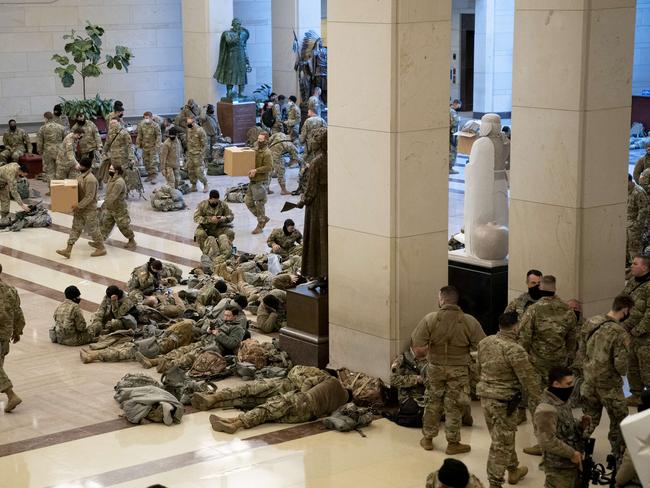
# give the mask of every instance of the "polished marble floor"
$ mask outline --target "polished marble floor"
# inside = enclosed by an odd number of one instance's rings
[[[211,431],[205,412],[188,412],[179,426],[167,427],[156,424],[132,426],[118,416],[121,412],[113,398],[113,386],[126,372],[143,372],[138,363],[106,363],[80,364],[78,349],[50,344],[47,332],[64,287],[74,283],[82,290],[82,307],[88,315],[99,303],[107,285],[125,283],[131,270],[152,255],[176,263],[185,273],[199,261],[199,251],[193,243],[192,209],[206,196],[196,192],[185,197],[189,209],[171,213],[153,212],[149,200],[135,199],[129,203],[139,246],[134,252],[121,249],[123,238],[116,229],[105,257],[91,258],[86,238],[79,241],[70,260],[61,259],[53,250],[64,246],[72,217],[53,213],[53,226],[46,229],[29,229],[16,233],[0,233],[0,262],[4,268],[3,279],[18,287],[27,321],[24,336],[7,357],[5,367],[24,401],[13,414],[0,414],[0,488],[55,487],[62,488],[145,487],[156,482],[171,487],[247,487],[259,485],[270,487],[422,487],[427,474],[438,467],[444,458],[442,437],[433,452],[425,452],[418,446],[419,431],[400,427],[386,420],[378,420],[364,430],[365,438],[357,433],[324,432],[319,422],[301,426],[266,425],[231,436]],[[265,252],[268,233],[290,216],[302,227],[302,210],[280,214],[282,204],[297,197],[281,197],[274,182],[275,194],[269,197],[268,214],[272,219],[262,236],[249,234],[256,222],[243,204],[230,204],[235,214],[236,246],[248,252]],[[489,438],[479,403],[473,403],[475,426],[463,429],[462,437],[474,447],[471,453],[459,456],[484,482]],[[457,161],[458,174],[449,179],[450,234],[462,226],[463,187],[465,157]],[[521,449],[534,440],[530,421],[522,426],[518,434],[519,459],[532,470],[521,486],[542,487],[542,475],[537,468],[538,459],[521,453]],[[597,457],[605,459],[607,418],[597,432]],[[244,178],[210,177],[210,187],[222,190]],[[296,187],[296,169],[288,170],[289,188]],[[33,187],[44,194],[44,185],[35,181]],[[236,415],[232,409],[223,415]],[[146,185],[148,195],[153,187]]]

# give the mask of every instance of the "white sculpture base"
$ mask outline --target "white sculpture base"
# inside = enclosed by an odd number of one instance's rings
[[[455,261],[461,263],[468,264],[476,266],[490,269],[508,265],[508,259],[500,260],[484,260],[467,254],[465,249],[461,249],[457,250],[448,252],[448,259],[451,261]]]
[[[625,440],[627,448],[632,458],[636,471],[643,486],[650,486],[650,409],[646,411],[626,417],[621,423],[621,427]]]

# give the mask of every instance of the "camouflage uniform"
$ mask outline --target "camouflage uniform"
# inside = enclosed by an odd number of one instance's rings
[[[20,299],[16,289],[12,286],[5,283],[0,279],[0,392],[4,392],[13,387],[12,383],[5,372],[3,367],[5,357],[9,354],[10,346],[10,341],[13,336],[21,336],[25,325],[25,321],[21,306]]]
[[[256,217],[260,228],[264,226],[268,220],[265,214],[265,204],[267,200],[267,190],[265,185],[268,175],[272,169],[272,156],[269,149],[256,149],[255,162],[256,175],[250,178],[249,185],[244,200],[244,202],[252,214]]]
[[[125,128],[121,127],[118,129],[111,129],[108,134],[106,139],[106,143],[104,147],[104,152],[110,154],[110,163],[114,166],[120,166],[126,169],[127,164],[135,158],[133,151],[131,135]]]
[[[111,111],[108,115],[106,119],[106,122],[109,127],[112,120],[116,120],[119,123],[121,127],[126,128],[126,123],[119,113],[115,111]]]
[[[73,212],[73,217],[72,228],[69,235],[68,246],[73,246],[79,238],[85,227],[87,227],[94,243],[103,243],[104,240],[99,229],[97,214],[97,193],[98,183],[95,177],[90,170],[86,170],[77,178],[78,184],[78,193],[79,201],[76,208]]]
[[[460,117],[456,111],[451,106],[449,110],[450,130],[449,159],[449,168],[450,172],[453,171],[453,166],[455,163],[457,156],[457,147],[456,136],[453,135],[458,131],[460,121]]]
[[[524,292],[508,304],[503,313],[516,312],[520,321],[522,317],[529,306],[537,302],[537,301],[532,298],[528,292]]]
[[[517,333],[513,331],[500,331],[495,335],[489,336],[481,341],[478,346],[478,362],[480,374],[480,380],[477,386],[477,393],[480,397],[488,429],[492,440],[487,463],[488,479],[491,487],[503,487],[505,470],[514,471],[519,464],[515,448],[515,437],[517,429],[517,408],[521,402],[524,394],[537,405],[541,391],[536,373],[529,361],[525,350],[517,342]]]
[[[301,119],[301,115],[300,110],[294,102],[290,101],[288,104],[288,108],[287,119],[285,122],[285,126],[287,130],[287,135],[290,137],[291,141],[296,141],[299,137],[299,130]]]
[[[324,119],[319,116],[313,116],[306,119],[302,127],[300,134],[299,140],[301,144],[305,147],[304,158],[306,159],[309,154],[309,148],[306,144],[308,139],[310,135],[314,129],[323,127],[326,128],[327,124]]]
[[[152,120],[146,123],[143,119],[138,125],[137,130],[136,145],[142,149],[142,156],[145,168],[149,177],[155,177],[158,170],[159,160],[159,154],[162,138],[160,126]]]
[[[640,279],[631,278],[627,283],[622,293],[631,297],[635,301],[635,306],[631,311],[630,316],[623,324],[631,336],[631,344],[627,378],[630,386],[630,392],[639,398],[644,386],[650,385],[650,273]]]
[[[115,362],[134,361],[136,357],[137,347],[134,342],[124,342],[116,345],[90,351],[86,351],[86,359],[84,360],[82,355],[83,362],[91,362],[95,361],[106,362]]]
[[[539,383],[542,388],[547,384],[549,370],[554,366],[560,365],[565,366],[572,364],[575,355],[577,342],[576,333],[576,318],[574,312],[557,296],[541,297],[535,304],[528,307],[520,322],[520,343],[528,353],[530,361],[537,372]],[[533,403],[530,408],[535,408]]]
[[[235,236],[232,226],[234,215],[226,202],[219,200],[218,205],[214,208],[210,204],[208,199],[199,203],[193,217],[194,222],[198,225],[194,235],[194,239],[204,254],[208,254],[204,248],[207,237],[212,236],[219,240],[220,245],[225,246],[232,246]],[[217,223],[212,222],[211,218],[217,216],[223,218]],[[227,244],[220,236],[225,236],[229,242]]]
[[[264,403],[270,398],[278,396],[293,390],[295,388],[292,382],[287,378],[274,378],[251,381],[231,387],[223,388],[211,393],[194,393],[192,400],[192,406],[198,410],[206,410],[216,408],[226,408],[231,407],[245,409],[253,408]]]
[[[630,264],[636,254],[643,252],[642,236],[648,225],[649,207],[650,203],[647,195],[644,189],[638,184],[631,188],[628,187],[627,206],[626,230],[627,242],[627,259]]]
[[[162,175],[166,178],[168,185],[172,188],[177,188],[181,182],[180,171],[180,163],[182,155],[182,147],[180,142],[178,139],[172,140],[168,138],[165,141],[162,146],[160,161],[160,168]]]
[[[470,315],[465,313],[456,305],[443,305],[439,311],[428,314],[420,322],[412,334],[413,347],[428,346],[429,350],[427,358],[429,363],[426,370],[425,410],[423,418],[423,436],[430,439],[437,436],[441,417],[444,409],[446,438],[449,443],[458,443],[460,439],[460,429],[463,410],[469,403],[469,373],[470,349],[475,349],[480,341],[485,335],[478,321]]]
[[[108,238],[114,227],[116,225],[125,238],[130,240],[134,239],[134,233],[131,227],[131,222],[126,201],[127,193],[127,189],[126,184],[122,176],[116,173],[109,181],[107,187],[103,207],[105,211],[103,217],[101,225],[101,233],[104,240]]]
[[[259,306],[257,311],[256,328],[265,333],[271,333],[280,330],[286,323],[286,291],[275,289],[268,292],[279,300],[279,306],[277,310],[268,306],[262,301]]]
[[[204,170],[204,158],[207,142],[207,136],[203,128],[195,124],[192,128],[187,130],[187,158],[185,166],[190,181],[193,189],[196,189],[196,184],[197,180],[201,181],[205,190],[208,185]]]
[[[311,96],[308,100],[308,110],[312,110],[319,118],[321,115],[321,102],[318,96]]]
[[[56,161],[59,149],[65,135],[65,131],[64,127],[52,121],[49,121],[39,128],[37,135],[37,151],[42,157],[43,171],[45,175],[45,181],[48,182],[55,178],[56,170]]]
[[[542,393],[541,400],[535,411],[534,420],[536,428],[536,435],[543,452],[543,468],[546,475],[545,488],[575,488],[580,478],[580,474],[576,465],[570,461],[575,451],[583,451],[583,433],[578,421],[574,418],[569,404],[563,402],[547,390]]]
[[[93,334],[98,335],[101,331],[110,333],[115,331],[125,329],[122,319],[131,313],[136,304],[135,300],[124,293],[123,297],[114,304],[109,297],[105,296],[100,304],[98,309],[93,316],[91,322],[91,329]]]
[[[21,128],[16,128],[16,132],[8,131],[3,134],[3,145],[6,147],[0,153],[0,164],[11,162],[18,162],[19,158],[26,153],[31,153],[32,146],[28,134]]]
[[[438,477],[438,470],[429,474],[426,481],[426,488],[441,488],[443,485],[439,482]],[[464,488],[484,488],[484,486],[476,476],[470,473],[470,479],[468,483]]]
[[[132,272],[129,280],[127,284],[127,290],[135,297],[141,299],[145,296],[152,295],[160,286],[160,274],[153,273],[149,269],[149,264],[145,262],[145,264],[135,268]]]
[[[205,130],[208,141],[208,144],[206,148],[206,158],[208,162],[212,162],[214,159],[214,146],[217,142],[217,139],[221,132],[220,129],[219,124],[215,115],[216,114],[207,114],[207,113],[200,118],[201,127]]]
[[[284,259],[292,255],[302,255],[302,246],[300,243],[302,240],[302,234],[296,228],[291,234],[286,235],[283,228],[277,228],[272,231],[267,240],[268,247],[272,247],[274,243],[280,246],[281,250],[277,252],[272,250],[270,252],[277,254]]]
[[[271,127],[271,132],[272,134],[280,132],[283,133],[282,110],[279,104],[274,104],[272,109],[275,120],[273,127]]]
[[[96,126],[92,121],[86,120],[84,124],[80,126],[77,122],[71,129],[73,132],[75,128],[80,127],[85,131],[79,141],[78,148],[78,154],[83,155],[91,152],[100,150],[102,147],[102,139]]]
[[[646,170],[650,168],[650,154],[646,153],[636,161],[633,173],[633,178],[636,183],[640,185],[640,177],[642,173]]]
[[[76,154],[77,150],[78,142],[75,138],[75,134],[69,133],[64,137],[63,141],[59,146],[55,162],[55,179],[66,179],[77,178],[78,175]]]
[[[94,335],[88,328],[84,317],[79,305],[71,300],[67,299],[56,308],[54,315],[54,320],[55,324],[51,331],[50,339],[54,342],[62,345],[71,346],[79,346],[89,344],[94,339]]]
[[[12,196],[18,205],[22,205],[23,203],[17,188],[17,179],[20,168],[19,163],[9,163],[0,167],[0,218],[4,218],[8,216],[10,212],[10,200]]]
[[[282,187],[286,186],[284,155],[288,153],[290,157],[290,164],[294,162],[302,165],[302,161],[294,144],[291,140],[289,136],[281,133],[275,133],[270,137],[268,146],[272,156],[272,161],[273,169],[278,180],[279,185]]]
[[[391,386],[397,389],[399,403],[410,397],[421,407],[425,407],[425,399],[424,374],[428,361],[424,358],[419,359],[415,357],[410,347],[407,351],[399,355],[393,362],[391,366],[391,372],[389,380]]]
[[[60,125],[64,128],[64,132],[66,136],[69,131],[70,131],[70,127],[69,118],[65,115],[61,114],[63,115],[58,116],[54,115],[52,121]]]
[[[584,373],[584,382],[581,388],[583,407],[583,414],[591,416],[592,421],[590,427],[586,434],[591,434],[599,424],[603,406],[607,411],[610,421],[610,425],[608,438],[612,447],[612,451],[617,457],[621,455],[623,444],[620,422],[628,415],[628,409],[624,395],[622,377],[627,374],[629,355],[626,343],[627,333],[617,320],[607,315],[598,315],[588,320],[583,329],[582,333],[585,345],[585,356],[583,365]]]

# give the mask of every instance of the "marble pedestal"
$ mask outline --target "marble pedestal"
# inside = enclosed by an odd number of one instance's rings
[[[256,104],[253,102],[235,103],[225,102],[217,102],[217,114],[221,130],[224,136],[231,137],[233,144],[240,144],[246,142],[246,134],[248,130],[256,125]]]
[[[498,319],[507,305],[508,267],[508,260],[496,261],[481,260],[467,255],[464,250],[457,250],[448,252],[448,283],[456,287],[460,293],[460,305],[464,312],[471,314],[480,322],[486,334],[492,334],[498,332]]]
[[[280,347],[288,353],[294,363],[323,368],[329,363],[329,332],[328,295],[309,290],[305,283],[292,290],[287,290],[287,327],[281,328],[279,340]]]

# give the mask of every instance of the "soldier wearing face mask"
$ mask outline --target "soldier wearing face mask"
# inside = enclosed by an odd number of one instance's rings
[[[134,239],[134,233],[131,227],[131,222],[126,201],[128,193],[126,184],[123,178],[123,169],[120,165],[116,167],[111,165],[108,172],[110,178],[107,186],[104,204],[102,206],[105,212],[100,228],[104,240],[108,238],[116,224],[120,231],[128,240],[124,247],[130,250],[134,250],[137,245]]]
[[[255,168],[249,171],[249,176],[250,180],[247,192],[245,196],[244,202],[249,210],[256,218],[258,223],[256,227],[252,232],[254,234],[262,233],[264,227],[270,219],[265,214],[265,204],[267,200],[267,188],[266,184],[268,175],[272,170],[272,155],[268,147],[269,135],[265,132],[259,134],[255,158]]]
[[[79,141],[77,152],[77,157],[91,153],[93,157],[95,151],[102,152],[102,141],[98,130],[95,124],[91,121],[86,119],[85,115],[78,113],[75,119],[76,122],[71,129],[73,132],[75,128],[79,128],[83,130],[83,134]]]
[[[168,185],[172,188],[177,188],[181,182],[180,169],[180,165],[182,154],[182,147],[178,137],[178,131],[175,127],[171,127],[168,132],[168,136],[162,146],[160,160],[160,169],[161,173],[165,178]]]
[[[61,104],[56,104],[53,108],[52,112],[54,116],[53,122],[57,123],[62,126],[63,126],[66,134],[70,131],[70,123],[68,118],[63,112]]]
[[[193,118],[187,118],[187,131],[186,135],[187,143],[187,157],[185,167],[187,171],[188,177],[191,183],[191,191],[196,193],[197,189],[196,183],[199,181],[203,184],[203,192],[208,193],[208,183],[205,175],[204,162],[204,158],[208,141],[206,133],[203,128],[196,124]]]
[[[52,342],[68,346],[79,346],[87,344],[93,341],[94,337],[93,333],[88,327],[80,307],[81,295],[80,290],[75,286],[69,286],[64,290],[65,299],[56,309],[54,313],[55,326],[50,329],[50,338]]]
[[[148,262],[134,269],[127,285],[127,290],[132,298],[137,298],[140,302],[146,296],[150,296],[160,287],[161,275],[163,268],[162,262],[154,258],[150,258]]]
[[[0,164],[4,164],[10,162],[18,162],[19,158],[26,153],[31,154],[31,143],[28,135],[22,128],[18,128],[15,120],[11,119],[9,122],[9,130],[3,134],[3,144],[5,148],[0,154]]]
[[[227,239],[227,242],[223,242],[226,247],[231,245],[235,238],[235,234],[232,228],[232,223],[234,219],[234,215],[226,202],[220,200],[220,193],[216,190],[210,190],[209,199],[199,203],[193,217],[194,221],[198,226],[195,232],[194,239],[204,254],[207,254],[205,248],[205,244],[208,237],[212,236],[219,240]]]
[[[543,275],[541,271],[534,269],[532,269],[527,272],[526,279],[526,283],[528,291],[520,295],[511,302],[510,302],[503,313],[513,312],[517,312],[520,321],[527,308],[541,298],[540,290],[539,288],[541,279]]]
[[[137,131],[136,145],[142,149],[143,162],[148,174],[147,180],[153,184],[156,182],[156,177],[159,160],[159,155],[162,137],[160,125],[154,122],[152,113],[149,111],[144,112],[142,123],[138,124]]]
[[[208,138],[208,144],[206,158],[208,162],[212,162],[214,158],[213,151],[218,137],[221,133],[218,121],[215,114],[214,105],[210,104],[205,108],[205,112],[199,119],[201,127],[204,129]]]

